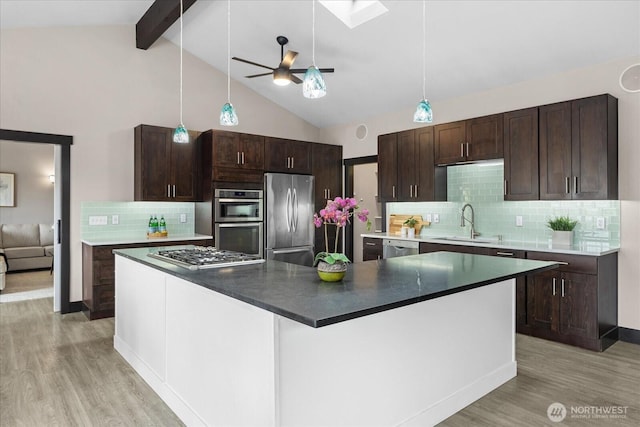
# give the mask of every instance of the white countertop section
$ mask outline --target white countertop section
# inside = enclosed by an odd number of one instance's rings
[[[201,240],[212,239],[214,236],[194,233],[195,234],[179,235],[172,235],[162,238],[147,238],[146,235],[126,236],[122,236],[110,238],[103,238],[91,240],[85,239],[81,239],[82,243],[92,246],[105,246],[123,244],[127,244],[167,242],[190,240]]]
[[[474,242],[466,240],[451,240],[447,239],[448,236],[426,235],[420,235],[413,238],[403,237],[397,234],[382,232],[360,234],[361,237],[380,238],[387,238],[397,240],[416,241],[421,242],[467,246],[487,247],[492,248],[542,252],[570,254],[575,255],[602,256],[612,253],[619,252],[620,247],[614,247],[605,242],[583,241],[569,248],[559,247],[552,247],[550,243],[523,242],[509,241],[501,241],[496,238],[483,238],[490,241],[480,241]],[[481,236],[478,240],[484,240]],[[455,236],[457,237],[464,238],[464,236]]]

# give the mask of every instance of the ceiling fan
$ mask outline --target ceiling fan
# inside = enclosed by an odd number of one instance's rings
[[[246,78],[251,78],[272,75],[275,84],[284,86],[292,82],[299,84],[303,82],[300,78],[293,74],[304,74],[308,69],[292,69],[291,67],[298,53],[298,52],[287,50],[286,55],[284,53],[284,47],[288,42],[288,38],[284,36],[279,36],[276,38],[281,50],[281,61],[277,68],[271,67],[237,57],[232,57],[232,59],[242,62],[271,70],[270,72],[246,76]],[[334,68],[320,68],[320,73],[334,73]]]

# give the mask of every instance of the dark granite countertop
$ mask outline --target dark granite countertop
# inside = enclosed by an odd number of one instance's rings
[[[555,268],[557,263],[445,252],[438,252],[353,264],[342,282],[330,283],[322,282],[313,268],[275,261],[236,267],[192,271],[146,256],[159,248],[138,248],[132,249],[113,250],[115,254],[131,259],[169,274],[310,326],[319,327],[467,290],[527,274]]]

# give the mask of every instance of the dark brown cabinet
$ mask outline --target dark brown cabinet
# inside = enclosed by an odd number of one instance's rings
[[[89,320],[92,320],[114,316],[115,300],[115,256],[112,250],[130,248],[175,245],[196,245],[209,246],[214,243],[210,240],[162,241],[135,244],[109,245],[94,246],[82,243],[82,276],[83,298],[83,311]]]
[[[435,167],[434,162],[433,133],[433,126],[380,136],[378,140],[378,186],[379,196],[385,201],[423,201],[446,200],[446,169]]]
[[[315,213],[325,207],[328,200],[333,199],[342,194],[342,146],[314,143],[312,146],[312,157],[313,163],[312,172],[315,178],[314,187],[314,193]],[[324,227],[315,228],[315,253],[325,251],[324,238]],[[329,248],[333,248],[335,244],[335,233],[328,233]]]
[[[617,324],[617,253],[596,257],[549,253],[527,252],[527,258],[563,262],[558,269],[533,275],[527,276],[527,307],[528,323],[531,335],[599,351],[605,349],[615,341],[615,332]]]
[[[504,113],[504,200],[539,200],[539,195],[538,118],[538,107]]]
[[[270,172],[279,172],[297,174],[312,174],[311,162],[312,154],[312,143],[278,138],[265,137],[265,171]]]
[[[452,164],[469,161],[498,159],[503,157],[503,114],[496,114],[462,121],[443,124],[434,126],[435,154],[435,163],[439,165]]]
[[[264,136],[237,133],[225,131],[210,130],[203,133],[201,137],[202,147],[204,186],[210,187],[212,181],[250,183],[262,183],[264,170]]]
[[[609,94],[591,97],[539,107],[540,196],[541,200],[565,200],[576,199],[583,200],[618,199],[617,138],[617,100]]]
[[[189,144],[178,144],[173,142],[173,133],[174,129],[147,125],[140,125],[135,128],[134,153],[134,200],[139,201],[197,201],[201,198],[199,148],[199,132],[189,131],[190,139]]]
[[[363,237],[363,261],[378,260],[383,258],[382,238],[375,238]]]
[[[473,246],[456,245],[450,244],[445,244],[425,242],[420,242],[419,247],[419,253],[426,253],[442,251],[462,253],[484,255],[488,255],[490,251],[489,248]]]

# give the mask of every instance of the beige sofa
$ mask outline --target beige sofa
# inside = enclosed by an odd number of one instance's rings
[[[53,230],[50,224],[0,224],[0,251],[5,254],[8,271],[13,271],[34,269],[51,268],[53,259],[52,255],[53,251]]]

